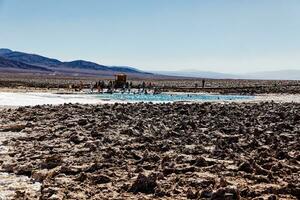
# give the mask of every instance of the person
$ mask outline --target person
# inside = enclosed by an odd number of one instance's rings
[[[126,83],[124,83],[123,86],[122,90],[122,94],[125,93],[126,89]]]
[[[154,86],[154,90],[153,94],[156,95],[161,93],[159,89],[155,87]]]
[[[132,81],[130,81],[129,86],[131,89],[133,86],[133,85]]]
[[[90,85],[91,94],[92,93],[93,93],[94,86],[92,82]]]
[[[83,87],[83,83],[84,82],[80,81],[80,91],[82,91],[84,86]]]
[[[206,87],[205,86],[205,79],[203,79],[202,82],[202,88]]]

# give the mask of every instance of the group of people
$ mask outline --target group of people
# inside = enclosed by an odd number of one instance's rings
[[[91,83],[90,86],[84,85],[82,81],[80,81],[80,83],[79,87],[75,85],[70,85],[70,88],[77,89],[81,90],[85,88],[89,88],[93,94],[94,91],[96,91],[99,93],[103,93],[106,88],[106,93],[113,93],[117,90],[123,93],[127,92],[130,93],[136,94],[140,94],[144,93],[145,94],[149,94],[149,90],[153,90],[153,94],[157,94],[161,93],[159,88],[158,88],[151,82],[147,82],[143,81],[142,83],[136,84],[134,85],[132,81],[129,82],[127,81],[123,83],[119,83],[111,80],[109,81],[100,80],[95,83]],[[201,88],[205,88],[206,81],[203,78]],[[199,88],[199,84],[195,82],[195,88]]]
[[[120,85],[116,85],[115,81],[109,81],[107,82],[103,81],[99,81],[95,83],[96,84],[91,83],[91,88],[90,88],[93,93],[94,89],[95,89],[100,93],[101,91],[102,93],[104,89],[107,89],[107,92],[112,93],[116,88],[120,87]],[[125,89],[129,90],[128,89],[132,88],[132,82],[127,82],[123,84],[121,88],[125,90]]]
[[[120,91],[120,92],[124,93],[126,92],[131,93],[131,92],[135,94],[140,93],[148,94],[149,92],[147,91],[151,90],[154,90],[153,94],[157,93],[156,94],[158,93],[158,89],[156,89],[153,83],[149,82],[150,83],[144,82],[134,85],[133,82],[130,81],[130,82],[121,83],[121,84],[114,81],[103,81],[103,80],[95,83],[91,83],[90,86],[90,87],[92,94],[95,90],[99,93],[105,92],[104,91],[104,89],[106,89],[106,93],[114,93],[118,88]],[[135,89],[133,92],[132,89]]]

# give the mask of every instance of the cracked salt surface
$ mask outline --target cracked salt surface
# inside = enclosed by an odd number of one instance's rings
[[[15,194],[16,196],[16,191],[26,192],[24,193],[32,198],[30,199],[38,199],[38,198],[40,194],[41,187],[41,183],[32,181],[29,177],[25,176],[17,175],[9,173],[1,172],[0,173],[0,200],[7,200],[14,199]],[[23,136],[24,134],[17,132],[0,132],[0,160],[4,161],[4,162],[9,159],[8,152],[9,154],[9,147],[4,145],[3,143],[5,140],[17,137]],[[1,167],[0,166],[0,171],[2,171]]]

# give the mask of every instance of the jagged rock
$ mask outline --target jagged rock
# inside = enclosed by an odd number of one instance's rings
[[[113,199],[117,197],[121,199],[152,198],[168,199],[203,198],[222,198],[233,199],[237,197],[238,190],[228,190],[233,185],[239,185],[240,197],[247,199],[262,197],[266,198],[273,194],[286,199],[299,197],[298,173],[300,168],[299,163],[299,143],[297,139],[299,134],[300,126],[295,119],[300,113],[300,105],[293,103],[283,103],[266,102],[262,103],[233,103],[219,104],[215,103],[191,104],[176,103],[156,104],[148,104],[142,103],[110,105],[91,105],[69,104],[53,106],[47,105],[32,107],[24,107],[20,113],[14,109],[0,111],[0,124],[27,124],[20,132],[10,132],[10,134],[23,134],[19,137],[13,137],[0,145],[10,147],[0,155],[1,171],[22,174],[42,183],[41,199],[58,198],[72,199],[76,198],[87,199]],[[141,173],[137,179],[131,180],[137,173]]]
[[[79,124],[77,125],[83,126],[88,124],[88,123],[87,119],[79,119],[77,123]]]
[[[1,166],[2,169],[7,172],[11,173],[15,170],[14,169],[17,165],[17,163],[15,162],[4,162]]]
[[[269,196],[268,199],[269,200],[277,200],[279,198],[275,195],[273,194]]]
[[[202,157],[203,156],[198,156],[192,164],[194,164],[196,166],[200,167],[204,167],[216,164],[217,163],[213,161],[209,161]]]
[[[242,163],[241,164],[238,168],[238,171],[243,171],[248,173],[252,173],[253,172],[253,168],[249,162],[247,161],[246,161]]]
[[[235,200],[239,200],[240,198],[240,194],[238,189],[234,187],[230,186],[231,187],[220,188],[214,192],[213,192],[211,196],[211,200],[219,200],[226,199]]]
[[[155,189],[157,186],[156,177],[155,173],[154,175],[153,173],[148,176],[144,176],[146,175],[140,173],[135,181],[132,185],[129,190],[129,192],[137,193],[139,192],[148,194],[151,193],[155,193]]]
[[[89,178],[92,182],[94,184],[103,184],[111,182],[111,179],[107,176],[99,174],[95,174],[97,175],[90,175]]]
[[[0,130],[4,132],[10,132],[8,131],[15,132],[19,132],[26,128],[26,125],[24,124],[10,124],[12,125],[0,126]]]
[[[50,169],[54,168],[62,164],[62,161],[61,157],[60,157],[56,155],[52,155],[54,156],[50,156],[46,157],[45,161],[42,164],[41,162],[41,167],[43,168]]]
[[[32,172],[32,177],[35,181],[42,182],[49,174],[49,170],[45,169],[41,170],[36,170]]]
[[[72,134],[70,138],[70,141],[76,144],[80,144],[81,142],[85,140],[84,136],[81,136],[77,134]]]
[[[189,188],[187,192],[187,198],[190,199],[197,199],[199,197],[199,193],[197,192],[193,192],[191,188]]]

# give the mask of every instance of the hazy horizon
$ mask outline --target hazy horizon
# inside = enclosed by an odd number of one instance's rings
[[[0,0],[0,21],[1,25],[0,38],[1,48],[7,48],[17,51],[37,54],[66,61],[81,59],[108,65],[132,66],[145,71],[173,71],[186,69],[227,73],[242,73],[264,71],[293,70],[300,69],[300,59],[298,55],[300,51],[300,42],[298,38],[300,31],[300,26],[299,16],[300,2],[293,0],[236,1],[230,0],[206,1],[190,0],[192,1],[168,0],[161,1],[155,0],[146,2],[136,0],[112,1],[92,0],[88,1],[66,0],[29,0],[25,1],[15,0]]]

